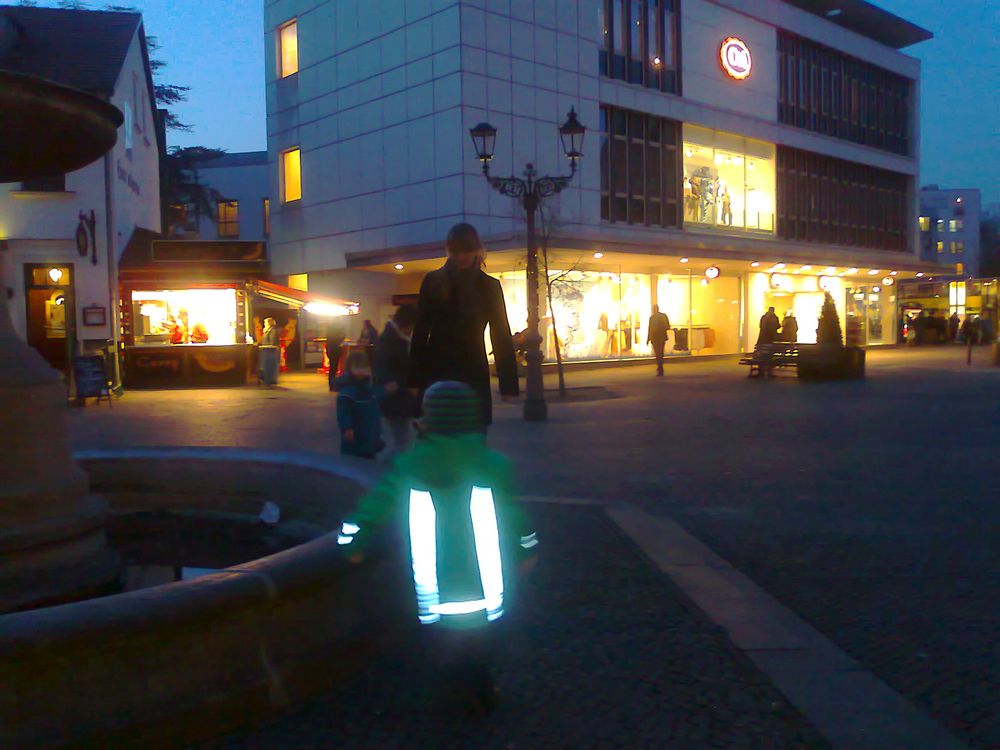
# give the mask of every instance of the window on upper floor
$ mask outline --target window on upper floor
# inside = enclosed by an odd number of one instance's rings
[[[942,241],[938,241],[936,244],[936,249],[939,254],[943,253],[945,249],[945,243]]]
[[[28,192],[66,192],[66,178],[64,173],[55,175],[36,177],[22,182],[21,190]]]
[[[285,78],[299,72],[297,21],[293,20],[279,27],[278,34],[278,44],[279,70],[281,78]]]
[[[263,235],[269,238],[271,230],[270,209],[270,198],[262,198],[263,218]]]
[[[929,216],[920,216],[918,221],[919,225],[920,232],[926,232],[930,231],[930,221],[931,221]]]
[[[126,101],[123,106],[123,126],[124,144],[127,151],[131,151],[134,146],[134,115],[132,107],[130,103]]]
[[[302,196],[301,175],[301,153],[299,148],[295,148],[282,152],[280,156],[281,192],[283,202],[288,203],[300,200]]]
[[[940,235],[945,233],[945,229],[946,225],[944,219],[938,219],[936,222],[936,229],[938,234]]]
[[[910,178],[906,175],[784,146],[777,147],[777,233],[782,239],[905,252],[909,250],[908,239],[911,229],[908,217]]]
[[[960,232],[964,230],[964,220],[960,219],[954,219],[949,221],[949,231],[953,233]]]
[[[603,75],[671,93],[680,93],[678,46],[678,25],[677,0],[598,0],[598,26],[601,36],[599,44],[599,71]]]
[[[239,238],[239,202],[235,200],[228,200],[217,202],[217,222],[218,236],[221,238]]]
[[[600,117],[601,138],[600,143],[602,220],[665,227],[676,227],[680,225],[678,196],[679,182],[679,156],[680,124],[672,120],[612,107],[602,107]]]
[[[958,255],[964,253],[965,247],[965,243],[962,241],[952,241],[951,244],[951,254]]]
[[[702,225],[726,230],[773,234],[775,227],[775,145],[737,135],[685,124],[683,143],[684,164],[683,187],[685,225]]]
[[[899,154],[908,154],[910,150],[910,110],[911,82],[906,78],[871,64],[858,60],[826,46],[784,31],[778,31],[778,77],[779,81],[778,118],[782,123]]]

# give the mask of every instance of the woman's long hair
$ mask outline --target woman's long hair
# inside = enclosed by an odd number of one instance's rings
[[[473,253],[477,254],[477,268],[484,268],[486,259],[486,251],[477,230],[472,224],[462,222],[455,225],[449,230],[445,243],[445,248],[449,257],[456,254]]]

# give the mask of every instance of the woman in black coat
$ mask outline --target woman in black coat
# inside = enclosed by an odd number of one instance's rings
[[[446,242],[448,260],[442,268],[427,274],[421,286],[415,327],[411,345],[411,386],[423,391],[435,382],[452,380],[467,383],[479,394],[483,406],[484,426],[492,423],[492,403],[489,367],[485,343],[485,328],[489,325],[501,395],[506,399],[520,395],[515,357],[502,289],[499,281],[482,271],[485,251],[476,229],[469,224],[459,223],[450,230]]]

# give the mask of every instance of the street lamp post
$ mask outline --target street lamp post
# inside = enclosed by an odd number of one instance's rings
[[[527,421],[545,421],[547,417],[542,368],[541,336],[539,332],[538,263],[535,229],[535,215],[543,199],[556,194],[566,188],[576,173],[586,129],[578,120],[575,109],[571,108],[567,121],[558,129],[563,149],[570,162],[570,174],[563,176],[539,176],[533,164],[528,163],[521,178],[514,177],[502,178],[490,176],[489,165],[494,153],[497,129],[484,121],[470,130],[478,158],[482,163],[483,173],[492,188],[503,194],[521,201],[526,214],[526,230],[527,258],[526,277],[528,313],[526,394],[524,416]]]

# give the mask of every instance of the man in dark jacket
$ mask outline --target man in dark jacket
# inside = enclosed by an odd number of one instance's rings
[[[670,329],[670,322],[668,316],[660,311],[658,306],[654,304],[648,327],[647,343],[651,344],[656,358],[657,370],[656,375],[661,378],[664,373],[663,366],[665,345],[668,339],[668,333]]]
[[[775,312],[773,305],[760,319],[760,328],[759,337],[757,343],[757,348],[766,345],[772,344],[777,340],[778,332],[780,328],[780,321]]]
[[[379,400],[385,428],[383,434],[388,438],[387,457],[395,456],[409,449],[413,439],[413,428],[412,421],[417,415],[417,399],[407,387],[410,367],[410,343],[416,318],[416,309],[411,305],[400,306],[375,343],[374,352],[374,373],[376,385],[381,387],[383,394]]]
[[[423,391],[438,381],[457,381],[469,384],[479,396],[483,407],[484,428],[492,423],[492,403],[489,366],[485,342],[485,328],[489,325],[500,390],[505,400],[519,395],[519,383],[513,346],[501,284],[482,270],[485,249],[475,228],[462,222],[451,229],[446,240],[448,260],[442,268],[427,274],[422,283],[411,347],[411,368],[410,385]]]

